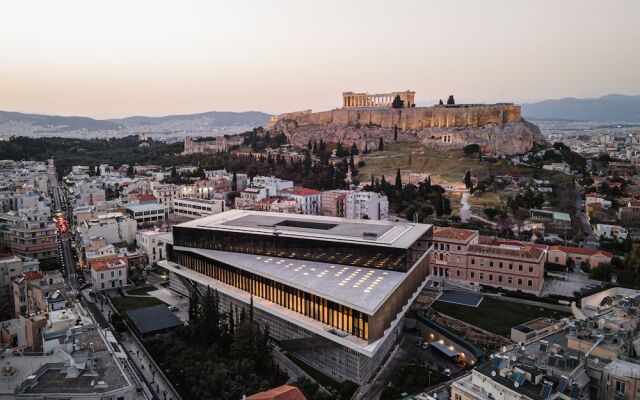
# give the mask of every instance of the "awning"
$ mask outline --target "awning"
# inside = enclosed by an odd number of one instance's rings
[[[431,347],[432,346],[441,352],[448,357],[453,357],[458,356],[461,352],[455,350],[451,350],[451,348],[444,344],[442,344],[436,341],[432,342],[431,343]]]

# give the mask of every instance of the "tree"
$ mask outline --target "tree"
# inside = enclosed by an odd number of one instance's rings
[[[398,139],[398,127],[396,123],[394,126],[394,141],[397,141]]]
[[[467,170],[464,177],[464,183],[466,188],[470,190],[472,189],[473,185],[473,183],[471,179],[471,174],[470,170]]]
[[[403,186],[402,183],[401,173],[400,168],[398,168],[395,180],[395,188],[397,191],[401,191]]]
[[[232,183],[231,188],[233,192],[237,192],[237,175],[235,169],[233,172],[232,179]]]
[[[439,101],[439,105],[444,105],[443,101],[441,98]]]
[[[127,175],[129,178],[133,178],[135,173],[134,166],[132,163],[127,169]]]
[[[359,154],[359,151],[357,146],[355,142],[354,142],[351,147],[350,154],[353,156]]]
[[[399,109],[404,108],[404,101],[400,98],[399,94],[398,96],[397,94],[392,103],[392,107],[395,109]]]
[[[384,146],[383,139],[381,136],[379,139],[378,151],[382,151],[384,150]]]
[[[480,146],[477,144],[472,144],[465,146],[463,149],[464,154],[468,156],[470,156],[480,152]]]
[[[364,154],[368,154],[368,142],[365,142]]]
[[[450,95],[447,101],[447,105],[454,105],[455,103],[454,96],[452,95]]]
[[[171,173],[171,178],[176,178],[178,176],[176,166],[174,166],[176,165],[172,166]]]

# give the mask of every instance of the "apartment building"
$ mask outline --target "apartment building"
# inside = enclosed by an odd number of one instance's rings
[[[23,315],[27,315],[41,311],[46,311],[48,308],[48,298],[54,295],[58,292],[64,294],[66,289],[66,285],[62,275],[59,271],[51,271],[49,272],[27,272],[13,280],[12,285],[14,311],[16,316]]]
[[[136,240],[138,247],[144,251],[150,264],[152,264],[165,259],[166,255],[165,243],[167,242],[167,239],[171,237],[171,232],[167,232],[155,230],[142,230],[137,233]]]
[[[127,205],[125,209],[128,215],[135,220],[138,225],[149,224],[157,224],[167,220],[170,207],[160,203],[149,203],[147,204],[133,204]]]
[[[83,242],[93,237],[102,237],[106,240],[107,244],[112,244],[124,242],[128,244],[134,243],[135,237],[137,230],[137,221],[120,212],[111,213],[103,214],[79,224],[77,229],[81,236]]]
[[[289,188],[278,191],[279,196],[295,200],[298,205],[298,213],[306,215],[319,215],[320,213],[322,201],[322,196],[320,191],[313,189],[298,187],[294,188]]]
[[[209,200],[197,198],[191,198],[187,197],[174,200],[173,205],[174,215],[189,218],[199,218],[219,213],[225,211],[225,205],[224,201],[218,200]]]
[[[92,282],[94,289],[99,290],[121,288],[127,285],[127,259],[124,257],[101,261],[95,261],[90,264]]]

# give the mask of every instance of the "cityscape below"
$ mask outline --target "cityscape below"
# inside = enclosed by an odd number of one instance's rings
[[[0,400],[640,400],[640,110],[639,53],[631,51],[640,4],[633,1],[501,2],[309,2],[111,2],[91,4],[74,1],[36,2],[7,2],[1,26],[0,110]]]

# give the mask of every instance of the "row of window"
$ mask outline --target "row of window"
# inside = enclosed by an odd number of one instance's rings
[[[361,312],[323,298],[232,266],[194,254],[174,250],[169,253],[170,260],[186,268],[190,269],[279,305],[318,321],[368,341],[368,316]]]
[[[514,263],[505,263],[501,261],[489,261],[488,266],[493,267],[497,265],[498,269],[502,269],[508,266],[508,270],[514,270]],[[478,263],[481,267],[485,265],[485,259],[483,258],[478,259]],[[517,270],[521,272],[525,269],[524,268],[523,264],[518,264]],[[529,274],[534,272],[534,267],[529,265],[528,270]],[[476,265],[476,258],[471,257],[471,265]]]
[[[222,231],[175,227],[173,232],[175,246],[180,246],[261,255],[265,255],[340,264],[379,269],[404,271],[408,269],[407,251],[403,249],[382,248],[375,246],[350,243],[322,241],[302,238],[295,238]]]
[[[435,267],[433,272],[436,276],[451,277],[450,269],[446,268],[439,268]],[[485,272],[480,272],[478,276],[480,281],[484,281],[487,276],[489,282],[494,282],[494,274],[489,274],[485,275]],[[514,277],[510,276],[507,276],[506,283],[511,285],[514,281]],[[475,279],[476,275],[476,271],[472,271],[468,274],[470,279]],[[505,281],[502,275],[497,275],[497,282],[502,283]],[[518,277],[517,281],[517,285],[522,286],[523,284],[523,279]],[[526,281],[528,287],[532,287],[534,282],[530,279]],[[456,277],[461,279],[461,271],[456,269]]]

